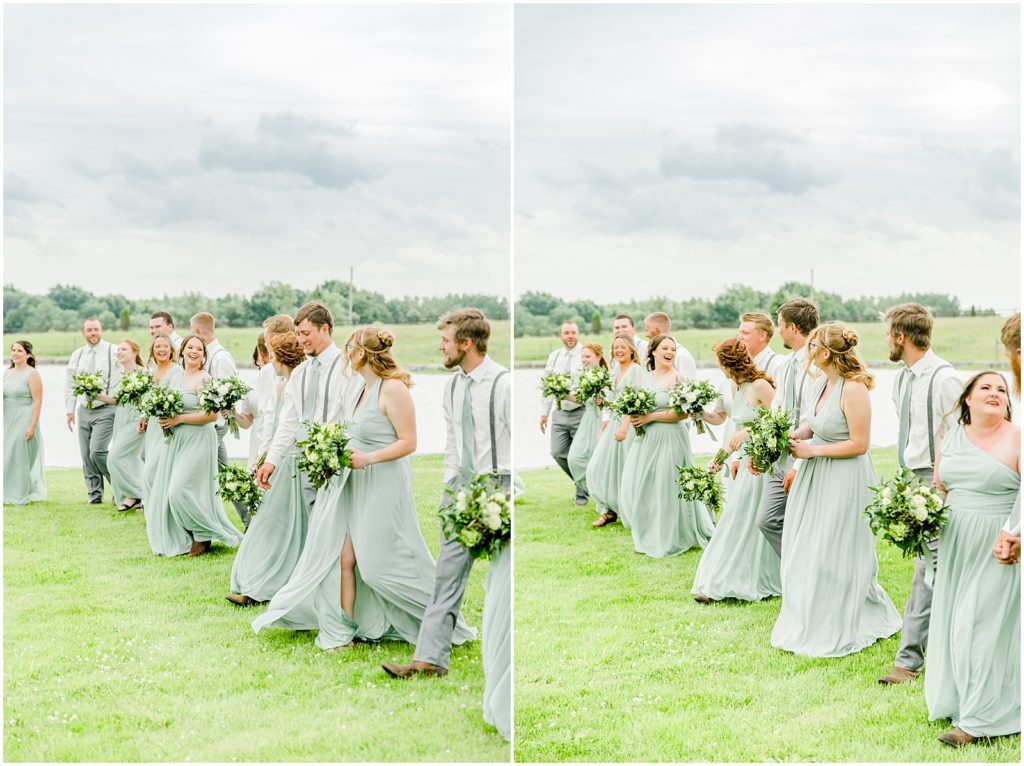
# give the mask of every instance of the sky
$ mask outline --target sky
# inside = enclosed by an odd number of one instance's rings
[[[511,12],[501,6],[9,6],[4,7],[4,282],[35,293],[69,281],[95,292],[141,297],[195,291],[215,296],[253,292],[263,283],[281,280],[306,290],[327,279],[346,279],[354,266],[356,286],[394,296],[474,292],[507,295],[510,270]]]
[[[517,6],[515,18],[515,289],[611,302],[665,295],[677,299],[715,295],[736,282],[772,291],[788,280],[814,281],[814,287],[849,297],[923,291],[955,294],[963,302],[1009,311],[1020,307],[1020,10],[1012,5],[792,6],[650,6]]]

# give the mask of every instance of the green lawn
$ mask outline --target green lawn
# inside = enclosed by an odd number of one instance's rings
[[[769,638],[781,601],[700,605],[689,595],[700,553],[699,549],[674,558],[655,560],[634,552],[630,533],[619,524],[594,530],[595,507],[574,508],[569,480],[557,468],[524,474],[527,494],[515,513],[515,753],[517,761],[959,761],[1020,761],[1020,736],[1000,738],[959,752],[936,741],[949,722],[928,722],[922,680],[898,687],[882,687],[876,679],[891,666],[899,638],[890,638],[844,659],[809,659],[772,649]],[[911,581],[912,565],[889,546],[879,545],[880,581],[901,612]],[[895,470],[894,450],[875,451],[876,468],[884,475]]]
[[[958,366],[1008,368],[998,336],[1006,317],[960,317],[956,318],[937,318],[933,334],[933,348],[938,355]],[[712,347],[718,341],[735,335],[734,330],[727,328],[706,330],[681,330],[672,335],[693,354],[698,363],[712,365],[714,358]],[[863,357],[874,366],[890,365],[885,340],[886,327],[883,323],[852,324],[860,336],[859,348]],[[556,336],[548,337],[524,337],[515,339],[516,363],[543,363],[550,352],[562,344]],[[601,333],[597,340],[609,348],[611,334],[610,329]],[[775,351],[785,352],[777,335],[770,345]],[[581,328],[582,342],[589,340],[589,327]]]
[[[425,365],[438,366],[442,364],[438,348],[439,332],[433,323],[387,327],[395,336],[394,354],[400,365],[414,366]],[[65,359],[84,342],[80,332],[48,332],[44,333],[4,333],[5,356],[12,343],[18,340],[27,340],[34,344],[34,352],[38,357]],[[223,328],[217,331],[218,340],[227,348],[237,361],[251,363],[252,352],[261,328]],[[508,367],[511,357],[510,321],[493,321],[489,354],[501,364]],[[126,336],[134,338],[148,354],[150,339],[148,329],[134,328],[127,333],[109,328],[104,331],[105,340],[117,343]],[[337,326],[334,331],[335,343],[342,344],[352,330],[352,326]],[[183,337],[187,336],[187,327],[175,328]]]
[[[274,629],[254,634],[249,623],[263,607],[241,610],[226,602],[233,551],[215,544],[213,553],[196,559],[154,557],[149,551],[142,514],[118,514],[109,506],[87,506],[80,471],[65,469],[47,471],[50,502],[23,507],[4,506],[4,756],[7,761],[508,761],[510,747],[482,719],[483,680],[479,641],[454,650],[450,675],[443,679],[390,680],[379,667],[382,660],[411,661],[413,648],[403,643],[368,645],[327,655],[313,645],[314,633]],[[425,539],[436,555],[438,538],[435,508],[442,484],[441,457],[430,456],[414,459],[416,502]],[[470,624],[480,627],[485,562],[473,568],[463,610]]]

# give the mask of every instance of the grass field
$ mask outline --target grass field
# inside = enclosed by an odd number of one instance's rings
[[[394,354],[400,365],[410,366],[441,366],[441,356],[437,348],[440,333],[433,324],[388,326],[395,337]],[[13,342],[23,339],[33,343],[36,357],[65,359],[84,342],[80,332],[47,332],[43,333],[4,333],[4,348],[7,355]],[[223,328],[218,330],[217,337],[238,362],[251,363],[252,352],[261,328]],[[492,333],[488,353],[500,364],[508,366],[511,359],[510,322],[505,320],[492,322]],[[150,341],[148,329],[134,328],[126,334],[138,342],[147,354]],[[349,326],[336,326],[333,334],[336,344],[341,345],[353,328]],[[116,343],[127,335],[118,329],[105,329],[104,339]],[[176,328],[183,337],[187,337],[187,327]]]
[[[1006,317],[937,318],[933,334],[933,348],[937,354],[955,365],[966,367],[994,367],[1007,370],[1007,362],[998,336]],[[853,324],[860,337],[859,349],[863,358],[875,367],[896,366],[888,361],[888,352],[885,342],[886,328],[884,322]],[[733,329],[726,328],[706,330],[681,330],[673,336],[693,354],[698,363],[712,364],[714,360],[712,348],[717,341],[736,335]],[[562,345],[560,339],[553,337],[527,337],[515,339],[515,358],[517,363],[544,363],[549,353]],[[605,330],[598,339],[608,350],[611,339],[611,330]],[[780,353],[784,352],[780,338],[776,334],[770,346]],[[588,341],[589,327],[580,329],[583,342]]]
[[[902,761],[1020,761],[1020,736],[1003,737],[959,752],[935,740],[949,722],[928,722],[922,679],[900,687],[883,687],[876,681],[892,664],[899,638],[887,639],[844,659],[809,659],[773,649],[768,641],[781,602],[697,604],[690,594],[700,550],[659,561],[634,552],[630,532],[618,524],[594,530],[595,507],[574,508],[569,480],[557,468],[524,474],[527,495],[517,507],[515,527],[515,753],[517,761]],[[880,581],[901,612],[909,591],[912,568],[891,546],[879,545]],[[895,465],[894,449],[873,453],[879,474],[891,474]]]
[[[508,761],[510,748],[482,718],[483,677],[479,641],[454,650],[450,674],[445,678],[389,679],[380,668],[381,660],[411,661],[413,648],[401,642],[367,646],[325,655],[313,645],[314,633],[273,629],[254,635],[249,623],[263,607],[241,610],[225,601],[234,551],[216,545],[213,553],[195,559],[154,557],[149,551],[142,514],[118,514],[109,506],[87,506],[81,472],[69,469],[47,471],[50,501],[24,507],[4,506],[4,757],[14,761]],[[414,458],[416,502],[425,539],[436,556],[438,537],[435,508],[442,484],[441,457]],[[480,627],[485,563],[474,565],[463,606],[468,623]]]

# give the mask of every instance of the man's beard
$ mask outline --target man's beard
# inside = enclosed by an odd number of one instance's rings
[[[902,360],[905,347],[903,344],[895,343],[890,349],[889,360],[893,362],[898,362]]]
[[[451,369],[461,364],[465,357],[465,351],[460,349],[457,356],[453,357],[444,357],[444,365],[446,369]]]

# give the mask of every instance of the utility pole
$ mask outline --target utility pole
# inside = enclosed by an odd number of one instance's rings
[[[811,291],[810,289],[811,294],[809,300],[814,301],[814,270],[812,267],[810,270],[810,285]]]
[[[353,313],[353,301],[354,279],[354,267],[350,267],[350,277],[348,311],[348,322],[349,326],[354,326]]]

